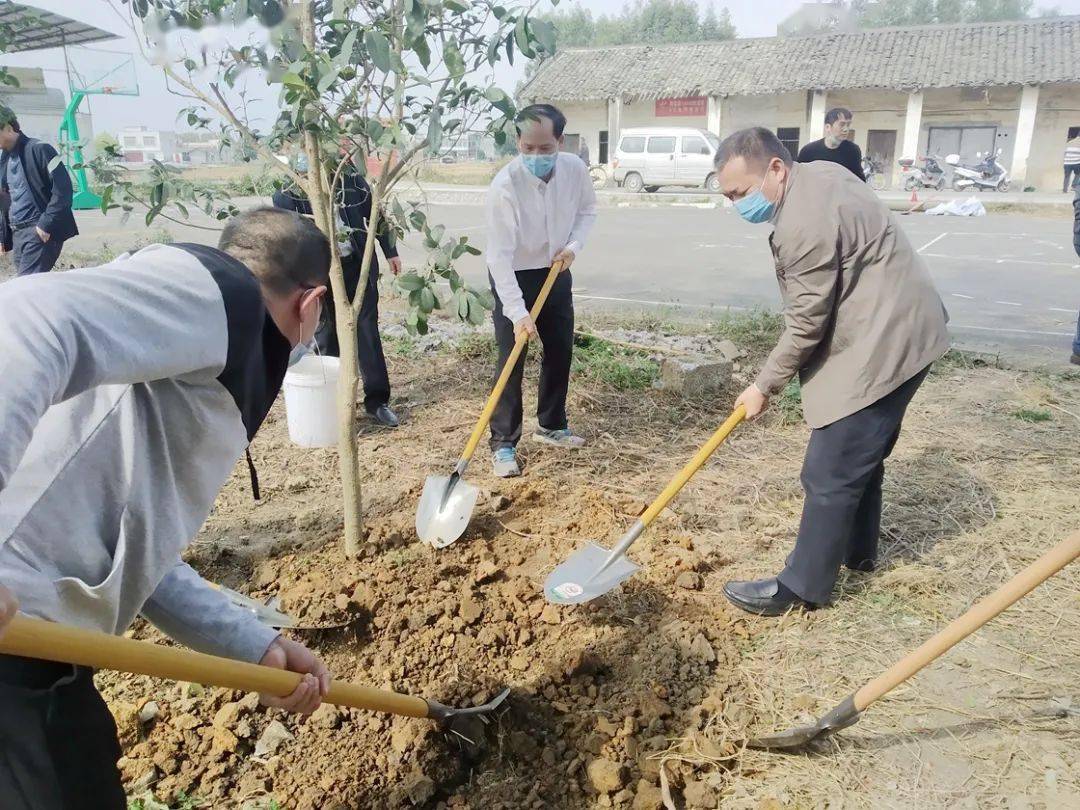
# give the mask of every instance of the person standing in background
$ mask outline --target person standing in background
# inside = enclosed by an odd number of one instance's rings
[[[862,181],[866,183],[866,177],[862,167],[862,151],[849,137],[853,116],[850,110],[838,107],[828,111],[825,117],[824,138],[806,144],[799,152],[796,163],[809,163],[815,161],[830,161],[845,167]]]
[[[1072,137],[1067,141],[1064,152],[1064,170],[1063,193],[1068,193],[1070,189],[1075,183],[1080,182],[1080,129],[1075,129],[1071,131]]]
[[[0,105],[0,181],[5,205],[0,207],[0,253],[12,252],[17,276],[48,272],[59,258],[64,242],[79,233],[72,211],[73,190],[70,176],[62,162],[53,163],[58,154],[50,144],[28,137],[22,132],[16,116],[10,108]]]
[[[400,421],[389,405],[391,391],[388,371],[378,325],[379,279],[379,263],[373,251],[363,302],[357,320],[358,360],[365,393],[364,402],[365,411],[374,421],[386,427],[397,428]],[[349,172],[342,177],[338,208],[338,232],[348,228],[352,231],[339,245],[347,295],[351,302],[356,294],[360,280],[362,257],[367,238],[367,224],[371,216],[371,188],[359,172]],[[332,296],[326,296],[321,323],[315,337],[320,353],[330,356],[339,356],[340,351],[335,322],[336,315]],[[312,213],[311,205],[302,189],[293,184],[275,193],[272,198],[275,207],[295,211],[309,217]],[[402,267],[394,239],[383,221],[376,238],[394,276],[398,275]],[[305,174],[308,168],[306,155],[299,155],[296,169]]]
[[[487,197],[488,240],[486,262],[496,303],[493,317],[501,369],[509,356],[519,334],[540,338],[543,348],[537,411],[538,428],[532,436],[535,441],[565,449],[581,448],[586,442],[568,427],[566,407],[574,338],[574,313],[570,267],[582,249],[596,218],[596,197],[588,171],[576,155],[561,152],[566,118],[558,109],[545,103],[522,108],[516,120],[519,156],[506,165],[494,178]],[[515,449],[521,437],[523,416],[522,381],[526,352],[522,353],[490,420],[494,475],[505,478],[521,475]],[[554,262],[562,262],[562,269],[535,324],[529,313]]]
[[[1078,256],[1080,256],[1080,175],[1078,175],[1073,184],[1074,194],[1075,194],[1073,203],[1074,211],[1074,231],[1073,236],[1074,248]],[[1077,331],[1073,343],[1071,359],[1071,363],[1075,365],[1080,365],[1080,318],[1078,318]]]
[[[591,166],[590,159],[590,154],[587,141],[582,137],[580,141],[580,147],[578,156],[587,167]]]

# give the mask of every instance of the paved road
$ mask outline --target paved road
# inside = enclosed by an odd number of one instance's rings
[[[1080,266],[1072,246],[1070,220],[992,214],[971,219],[901,216],[902,225],[927,261],[951,313],[951,328],[960,346],[1057,366],[1066,358],[1080,303]],[[745,224],[728,208],[662,207],[653,208],[603,207],[589,246],[574,269],[576,297],[580,308],[667,309],[707,317],[727,307],[779,307],[779,300],[767,245],[768,227]],[[97,212],[79,212],[81,235],[70,250],[93,251],[104,241],[117,248],[126,247],[142,227],[134,217],[125,228],[115,216],[103,217]],[[484,247],[483,209],[477,204],[431,204],[431,218]],[[177,239],[214,243],[217,232],[163,223]],[[482,257],[464,257],[459,268],[471,282],[485,283]],[[402,249],[407,263],[423,262],[424,250],[411,238]]]
[[[950,312],[954,337],[965,347],[1057,365],[1066,356],[1080,304],[1080,265],[1073,249],[1069,220],[1003,216],[966,219],[912,216],[900,220],[929,265]],[[779,298],[767,243],[768,227],[745,224],[731,210],[690,208],[602,209],[588,248],[575,267],[576,300],[584,306],[667,307],[707,315],[725,307],[779,307]],[[484,240],[482,209],[476,206],[435,206],[431,216],[483,248]],[[473,257],[462,266],[470,281],[483,281],[482,259]],[[422,252],[409,250],[406,257],[420,259]]]

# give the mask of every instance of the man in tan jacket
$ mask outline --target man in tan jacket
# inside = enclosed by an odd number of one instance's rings
[[[732,604],[761,615],[779,615],[794,607],[823,605],[830,597],[842,563],[856,570],[872,570],[875,564],[881,515],[884,462],[897,440],[906,408],[931,366],[948,349],[947,314],[925,266],[892,215],[869,188],[842,167],[825,162],[794,164],[787,150],[769,129],[753,128],[734,133],[721,144],[715,159],[722,190],[745,220],[774,225],[770,242],[784,304],[785,330],[754,383],[737,398],[751,419],[757,417],[797,373],[801,381],[804,416],[812,430],[801,478],[806,497],[796,546],[778,577],[748,582],[729,582],[723,590]]]

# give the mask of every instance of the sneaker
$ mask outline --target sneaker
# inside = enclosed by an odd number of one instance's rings
[[[517,477],[521,475],[521,470],[517,460],[515,447],[501,447],[494,452],[492,457],[493,471],[496,476],[502,478],[506,478]]]
[[[550,430],[542,428],[538,428],[534,433],[532,437],[534,441],[559,447],[566,449],[578,449],[584,446],[586,443],[585,439],[575,434],[568,428],[556,430]]]
[[[388,405],[384,404],[372,411],[368,411],[368,416],[376,422],[386,427],[395,428],[399,426],[399,419],[392,409]]]

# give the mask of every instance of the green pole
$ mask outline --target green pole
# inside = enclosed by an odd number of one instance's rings
[[[99,208],[101,204],[101,198],[92,192],[88,182],[86,170],[81,168],[84,158],[81,146],[76,116],[79,107],[86,94],[80,91],[72,91],[70,101],[65,110],[59,132],[59,138],[69,171],[74,175],[76,189],[74,194],[72,207],[76,210],[85,210]],[[79,164],[80,168],[72,168]]]

